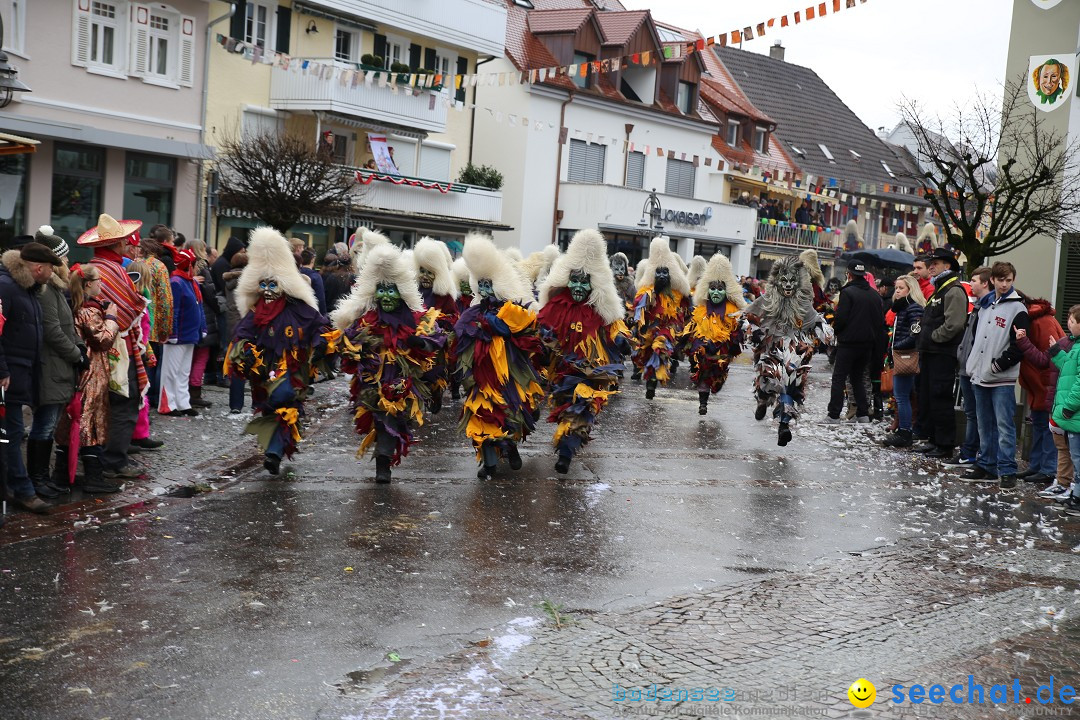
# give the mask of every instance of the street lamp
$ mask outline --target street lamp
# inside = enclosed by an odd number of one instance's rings
[[[663,210],[661,205],[653,188],[643,206],[642,217],[637,224],[642,231],[648,229],[653,236],[661,235],[664,229],[661,220]]]
[[[6,53],[0,52],[0,108],[6,107],[13,101],[13,92],[30,92],[31,88],[17,79],[18,70],[8,64],[8,57]],[[0,18],[0,46],[2,46],[4,33],[3,22]]]

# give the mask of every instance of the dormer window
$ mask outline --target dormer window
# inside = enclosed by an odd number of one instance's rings
[[[589,87],[589,68],[587,67],[583,75],[581,71],[580,65],[590,63],[594,61],[595,57],[586,53],[575,52],[573,56],[573,64],[578,65],[578,71],[571,79],[574,84],[581,88],[585,88]]]
[[[514,4],[520,7],[528,9],[534,9],[534,6],[531,0],[513,0]]]
[[[679,109],[683,114],[687,115],[691,114],[693,104],[695,97],[695,84],[693,83],[680,81],[678,85],[677,94],[677,99],[676,103]]]
[[[736,147],[739,140],[739,136],[740,122],[737,120],[728,120],[726,141],[729,146]]]
[[[890,168],[884,160],[880,161],[882,166],[891,178],[895,178],[896,177],[894,173]]]
[[[754,149],[756,152],[764,154],[766,152],[768,132],[766,127],[756,126],[754,136]]]
[[[855,161],[857,162],[861,160],[861,155],[857,152],[853,150],[849,150]]]
[[[790,145],[792,151],[801,157],[805,157],[806,153],[801,149],[794,145]]]
[[[828,147],[823,144],[817,144],[820,150],[830,163],[835,163],[835,159]]]

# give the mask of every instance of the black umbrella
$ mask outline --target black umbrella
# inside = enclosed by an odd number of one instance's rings
[[[846,252],[841,255],[841,259],[849,261],[859,261],[872,266],[902,270],[909,270],[913,268],[914,255],[894,248],[882,248],[880,249],[868,249]]]

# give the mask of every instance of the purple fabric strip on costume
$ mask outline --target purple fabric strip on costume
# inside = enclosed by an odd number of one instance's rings
[[[323,328],[330,323],[328,319],[306,303],[289,298],[283,310],[267,325],[261,328],[255,327],[253,311],[249,311],[237,326],[232,339],[252,341],[258,347],[267,349],[279,356],[293,347],[316,348],[325,342],[321,335]],[[285,329],[289,327],[293,328],[291,333]]]

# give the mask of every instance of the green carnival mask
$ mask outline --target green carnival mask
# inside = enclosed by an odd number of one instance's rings
[[[588,299],[592,289],[590,274],[584,272],[580,270],[575,270],[570,273],[567,285],[572,298],[576,302],[583,302]]]
[[[375,300],[383,311],[390,312],[397,310],[402,301],[400,293],[396,285],[391,283],[380,283],[376,285]]]
[[[418,271],[419,286],[425,289],[429,289],[433,287],[435,276],[435,274],[426,268],[421,267]]]
[[[471,286],[468,280],[463,280],[459,282],[459,287],[460,291],[463,295],[472,296],[472,291]]]
[[[481,298],[494,298],[495,296],[492,280],[486,278],[478,280],[477,287],[478,291]]]
[[[714,281],[709,284],[708,293],[709,302],[715,305],[720,305],[725,301],[727,293],[726,288],[724,283],[719,281]]]

